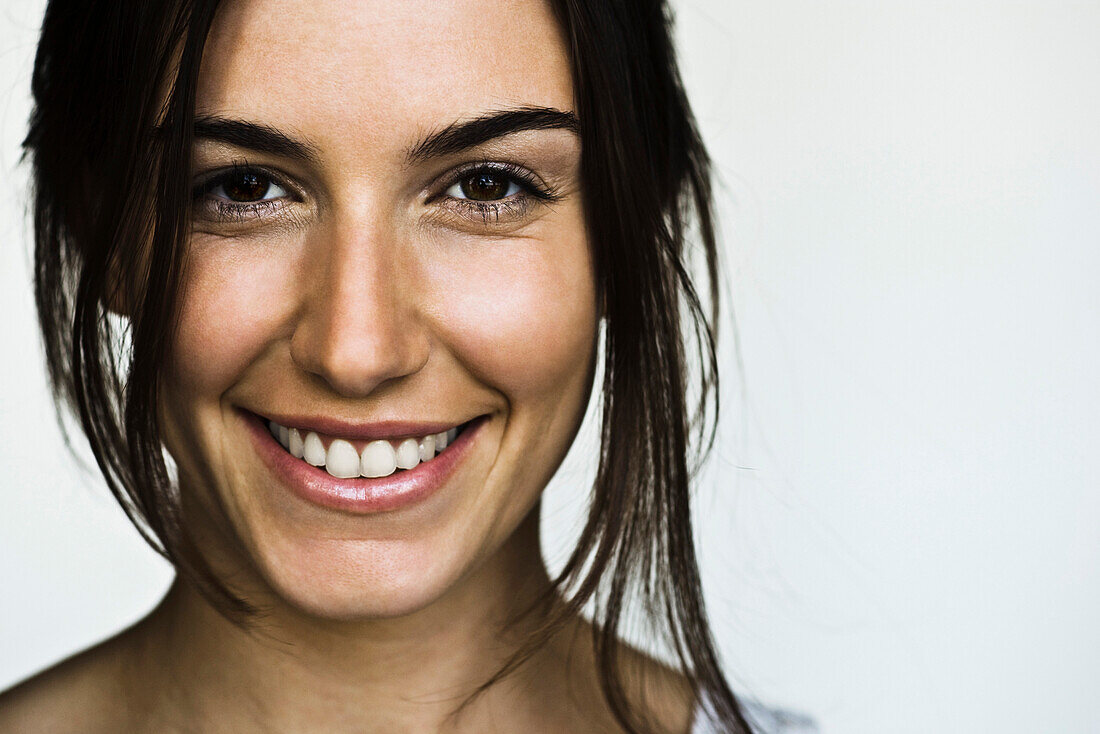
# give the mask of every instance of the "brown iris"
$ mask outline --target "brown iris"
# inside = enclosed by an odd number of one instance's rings
[[[510,181],[508,177],[496,172],[484,170],[472,172],[460,181],[460,188],[464,196],[472,200],[481,201],[489,201],[504,198],[509,188]]]
[[[243,171],[235,173],[223,182],[224,191],[229,199],[239,202],[254,202],[263,199],[271,185],[270,179],[260,173],[251,171]]]

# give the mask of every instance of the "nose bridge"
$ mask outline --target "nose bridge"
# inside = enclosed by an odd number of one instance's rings
[[[364,396],[385,381],[414,373],[422,367],[427,357],[427,339],[418,325],[413,295],[403,284],[400,245],[391,228],[380,218],[359,217],[355,220],[336,223],[309,245],[310,274],[306,279],[303,307],[291,341],[291,355],[300,367],[321,377],[336,391],[346,396]]]

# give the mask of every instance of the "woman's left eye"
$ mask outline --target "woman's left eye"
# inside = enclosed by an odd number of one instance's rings
[[[538,176],[522,166],[504,162],[477,163],[452,175],[449,185],[438,198],[439,205],[459,217],[473,221],[474,225],[495,227],[499,225],[519,223],[526,221],[533,208],[541,203],[546,204],[558,201],[563,197],[552,189]]]
[[[465,199],[478,202],[489,202],[507,198],[524,192],[525,188],[518,183],[514,177],[503,172],[491,169],[479,169],[465,174],[445,191],[445,195],[457,199]]]

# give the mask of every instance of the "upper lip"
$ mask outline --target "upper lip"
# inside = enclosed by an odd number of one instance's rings
[[[281,426],[349,439],[368,440],[411,437],[421,437],[431,434],[436,434],[459,426],[466,422],[422,421],[409,421],[387,420],[368,422],[349,421],[329,416],[266,413],[268,414],[253,413],[258,417],[266,421],[272,421]]]

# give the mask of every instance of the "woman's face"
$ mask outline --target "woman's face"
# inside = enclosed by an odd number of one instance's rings
[[[165,441],[178,465],[188,519],[207,537],[232,539],[215,561],[252,571],[278,596],[310,614],[344,619],[405,614],[438,599],[498,550],[532,508],[574,437],[590,388],[597,317],[594,278],[581,207],[579,183],[580,141],[569,125],[573,94],[566,48],[549,6],[541,2],[266,0],[223,4],[205,47],[196,109],[195,216],[182,285],[181,318],[162,394]],[[462,431],[441,454],[427,437],[456,428]],[[270,431],[269,420],[283,427],[285,446]]]

